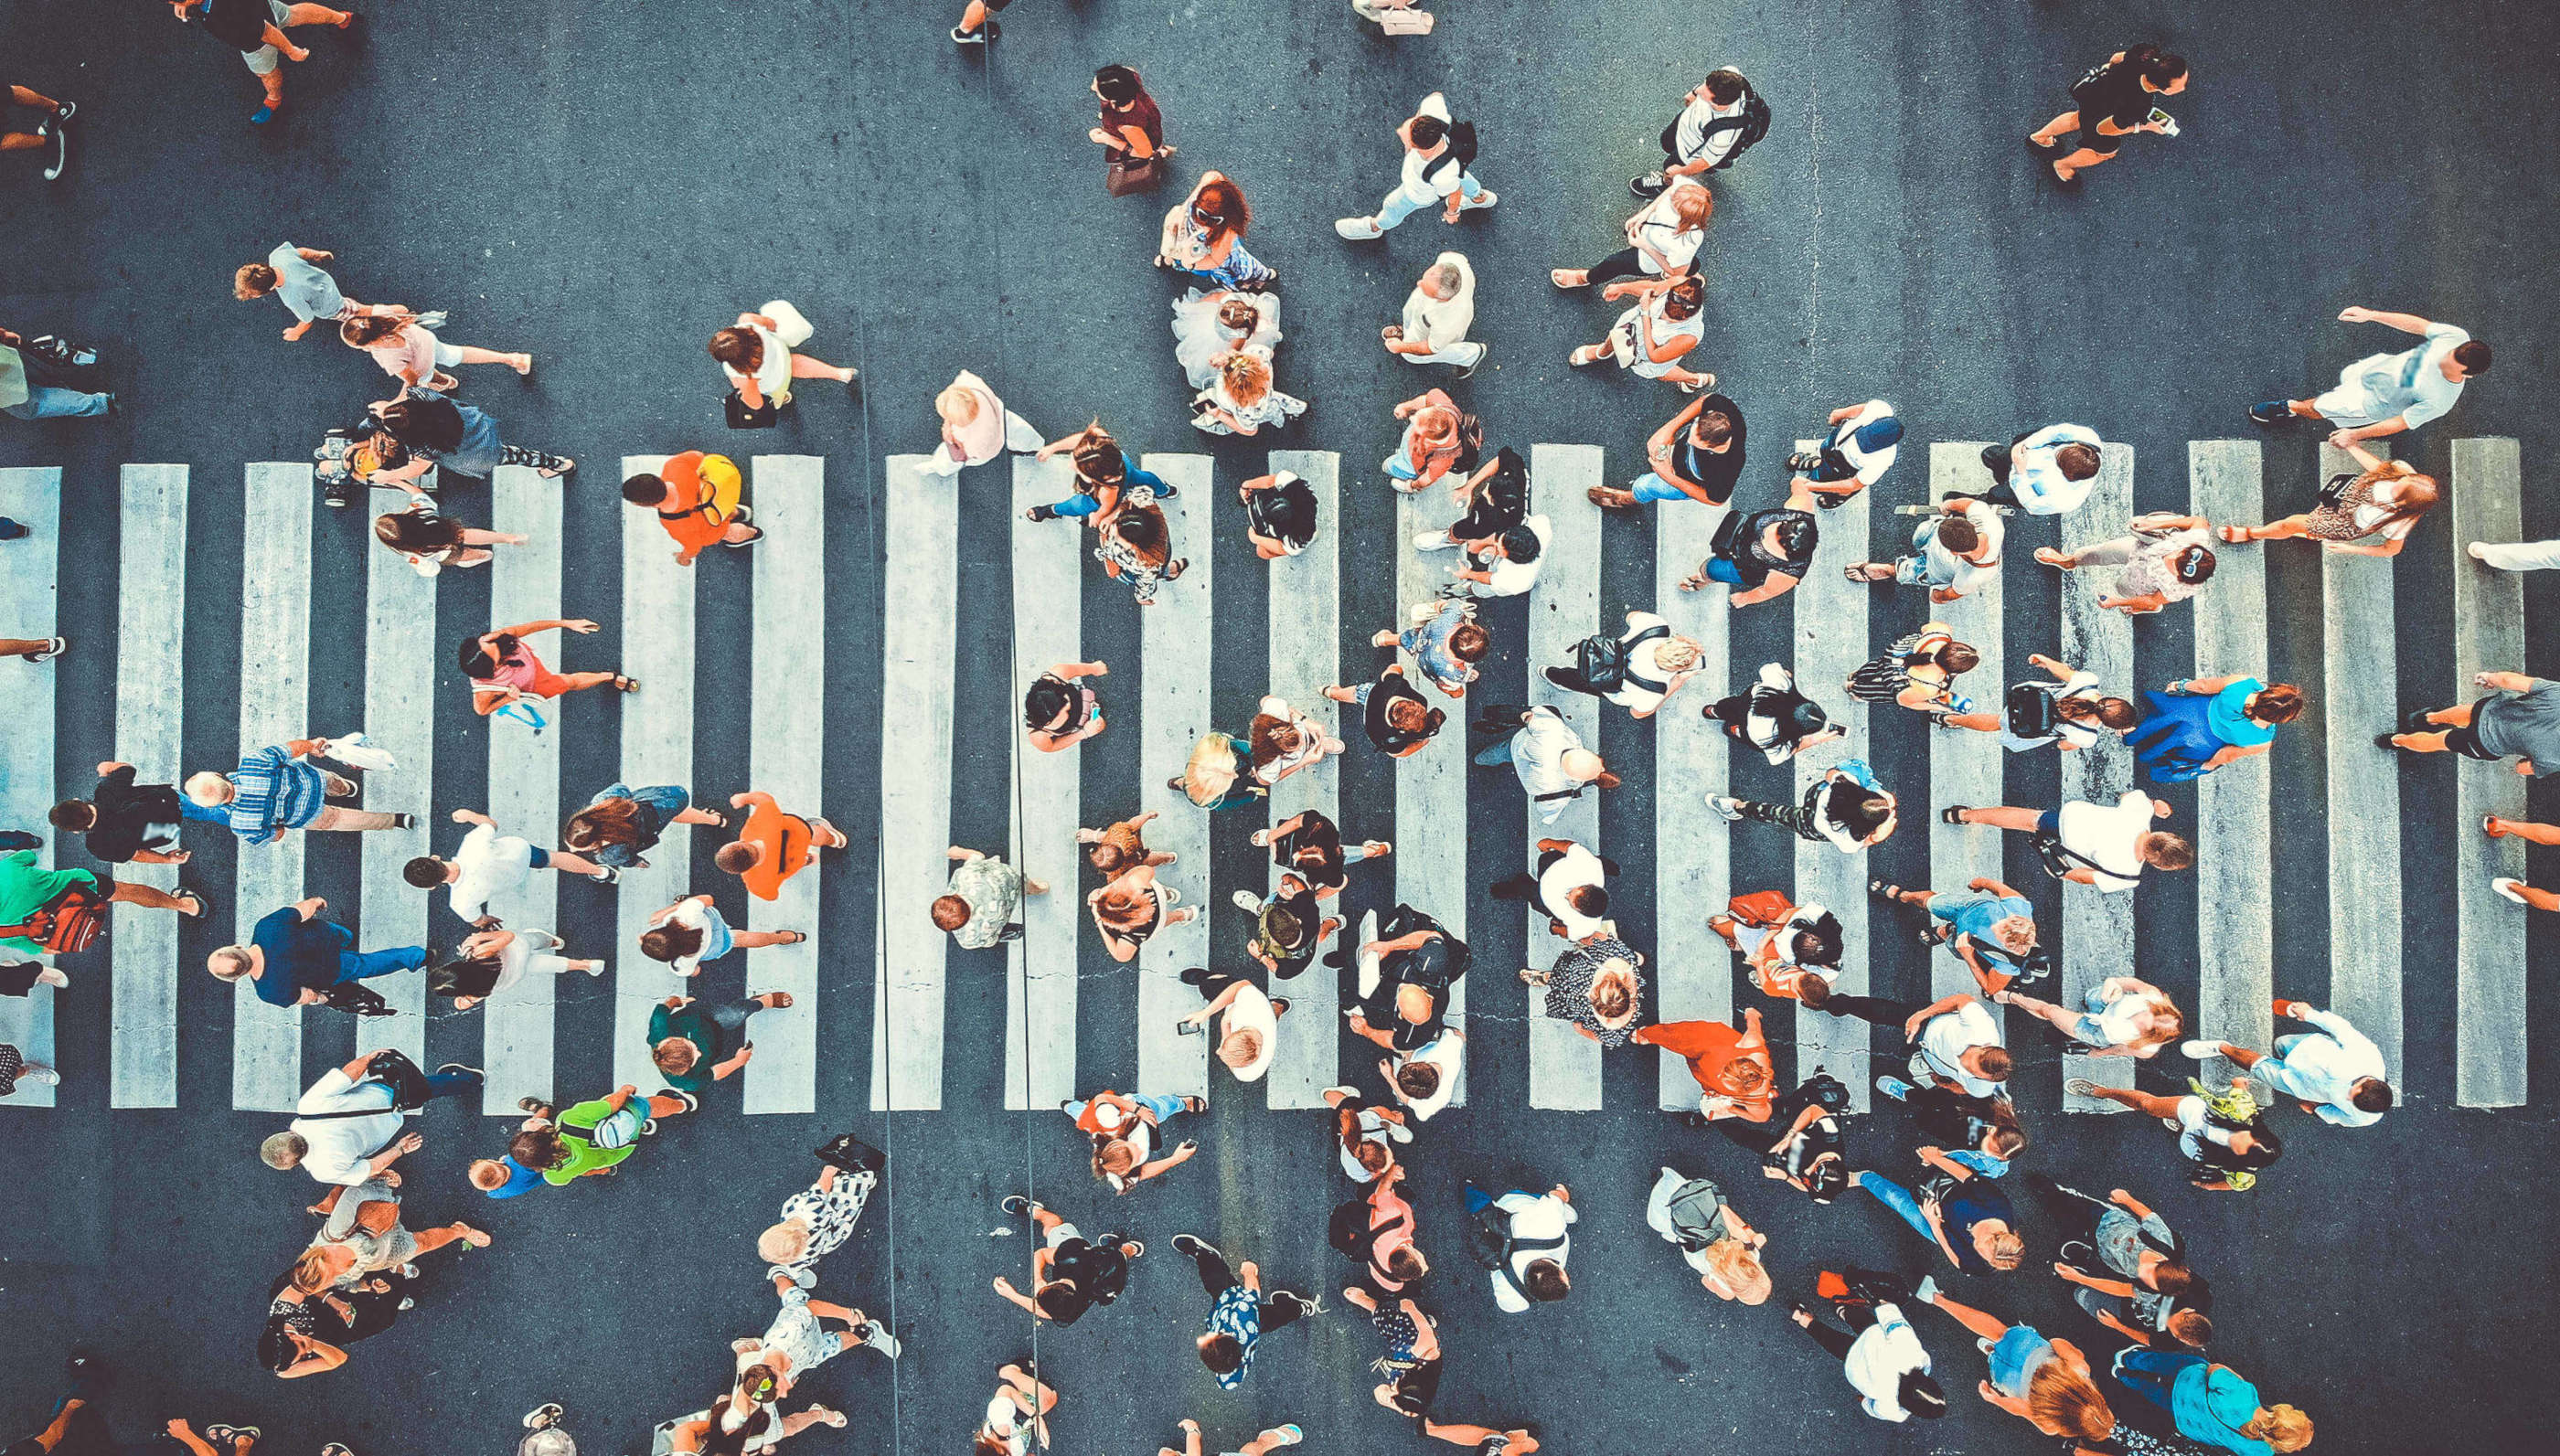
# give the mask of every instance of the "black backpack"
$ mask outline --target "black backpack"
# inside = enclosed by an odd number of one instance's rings
[[[1772,118],[1771,110],[1759,93],[1746,82],[1746,95],[1740,116],[1713,120],[1703,129],[1702,138],[1711,138],[1724,131],[1738,130],[1738,134],[1724,157],[1708,170],[1723,170],[1732,166],[1745,152],[1768,134]]]
[[[2038,683],[2020,682],[2009,689],[2006,701],[2006,722],[2010,733],[2018,739],[2032,742],[2055,736],[2061,720],[2055,692]]]
[[[1576,667],[1593,691],[1604,693],[1621,689],[1633,678],[1641,685],[1659,692],[1668,684],[1636,677],[1631,671],[1631,655],[1638,646],[1671,635],[1668,626],[1654,626],[1629,639],[1612,634],[1603,634],[1584,639],[1576,645]]]

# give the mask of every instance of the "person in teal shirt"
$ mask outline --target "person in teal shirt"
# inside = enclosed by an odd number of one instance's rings
[[[28,849],[0,856],[0,928],[20,927],[59,897],[76,888],[91,889],[105,900],[179,912],[192,917],[204,914],[204,902],[191,891],[173,895],[141,883],[119,883],[84,869],[46,869],[36,850]],[[22,935],[0,938],[0,948],[28,954],[47,953],[48,947]]]
[[[2240,1456],[2286,1456],[2309,1445],[2315,1431],[2310,1417],[2291,1404],[2262,1405],[2257,1387],[2228,1368],[2191,1353],[2130,1348],[2117,1355],[2113,1372],[2125,1387],[2172,1413],[2179,1434]]]
[[[2242,758],[2266,753],[2279,726],[2297,718],[2307,702],[2301,689],[2292,683],[2266,684],[2254,676],[2234,674],[2217,677],[2182,679],[2144,695],[2145,718],[2127,737],[2151,780],[2157,783],[2186,782]]]
[[[759,1010],[788,1008],[793,1000],[786,992],[770,992],[745,1000],[713,1004],[682,996],[670,996],[653,1010],[647,1031],[653,1062],[673,1092],[698,1094],[717,1080],[723,1080],[744,1067],[753,1055],[753,1046],[741,1037],[748,1018]]]

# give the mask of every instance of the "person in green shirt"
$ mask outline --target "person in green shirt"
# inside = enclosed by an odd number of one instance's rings
[[[589,1174],[608,1174],[636,1150],[638,1138],[656,1133],[661,1118],[696,1110],[700,1101],[692,1093],[672,1091],[638,1099],[636,1087],[625,1084],[604,1096],[577,1103],[550,1117],[548,1125],[530,1126],[510,1143],[510,1156],[527,1168],[538,1170],[547,1183],[558,1188]],[[537,1123],[551,1112],[547,1106],[534,1114]]]
[[[652,1045],[652,1060],[673,1091],[697,1094],[715,1081],[726,1079],[744,1067],[753,1055],[753,1046],[741,1038],[747,1019],[760,1010],[788,1008],[793,1000],[786,992],[771,992],[741,1001],[707,1004],[685,996],[670,996],[653,1010],[646,1034]]]
[[[89,887],[110,901],[171,910],[193,917],[204,914],[204,901],[191,891],[172,895],[149,885],[109,880],[85,869],[45,869],[34,850],[22,850],[0,857],[0,927],[20,927],[59,896],[77,887]],[[45,953],[47,947],[25,937],[0,938],[0,948],[30,954]]]

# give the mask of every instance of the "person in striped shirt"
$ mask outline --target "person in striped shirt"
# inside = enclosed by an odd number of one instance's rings
[[[243,755],[237,770],[227,775],[209,771],[190,776],[185,783],[184,815],[201,821],[225,824],[249,844],[276,843],[287,830],[354,831],[411,827],[412,814],[378,812],[339,806],[329,801],[353,799],[358,793],[357,784],[310,761],[323,757],[329,740],[301,738]]]

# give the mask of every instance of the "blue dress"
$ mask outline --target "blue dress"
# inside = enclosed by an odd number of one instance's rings
[[[2144,718],[2127,737],[2150,781],[2162,784],[2190,782],[2208,771],[2203,766],[2228,743],[2214,729],[2212,722],[2213,697],[2149,691],[2143,693]]]
[[[1247,249],[1241,237],[1232,240],[1225,262],[1213,269],[1194,268],[1178,264],[1182,271],[1210,280],[1222,288],[1241,288],[1262,284],[1276,276],[1275,271],[1257,260]],[[1191,244],[1195,249],[1205,250],[1208,244],[1206,231],[1187,218],[1185,223]]]

